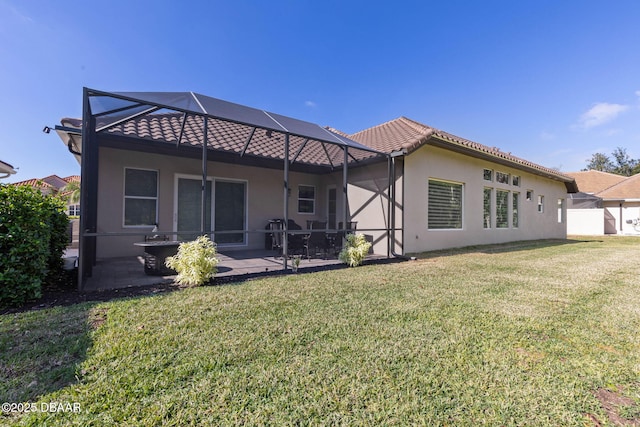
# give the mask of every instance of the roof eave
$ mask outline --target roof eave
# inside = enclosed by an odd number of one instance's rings
[[[514,161],[494,154],[490,152],[476,149],[459,144],[454,141],[444,139],[435,134],[431,134],[426,139],[424,143],[441,148],[447,149],[461,154],[470,155],[474,157],[511,167],[531,173],[540,176],[564,183],[568,193],[578,193],[578,188],[574,179],[564,175],[552,173],[523,164]]]

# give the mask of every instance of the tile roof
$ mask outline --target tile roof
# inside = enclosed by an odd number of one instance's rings
[[[65,187],[69,182],[75,181],[80,182],[80,176],[76,175],[70,176],[65,178],[61,178],[56,175],[51,175],[44,178],[34,178],[13,183],[10,185],[21,186],[30,186],[36,188],[45,190],[48,192],[60,190],[60,189]]]
[[[432,143],[467,152],[468,154],[493,159],[520,169],[524,168],[539,173],[550,176],[570,184],[574,179],[556,170],[542,166],[502,151],[495,147],[489,147],[451,134],[423,124],[405,117],[401,117],[347,136],[356,141],[388,153],[403,150],[409,154],[425,144]]]
[[[178,144],[184,119],[183,113],[153,113],[126,121],[106,129],[104,132],[110,135],[136,138],[172,144]],[[290,136],[289,147],[290,159],[303,164],[322,166],[342,166],[344,156],[341,146],[322,142],[306,143],[304,137]],[[217,119],[209,118],[207,127],[208,145],[210,149],[224,152],[241,153],[254,128],[250,126]],[[274,159],[282,159],[284,150],[284,133],[257,129],[251,137],[251,143],[246,147],[245,155]],[[189,115],[186,119],[180,144],[201,147],[203,139],[204,117]],[[354,159],[361,160],[376,157],[374,153],[351,147],[349,151],[351,156],[350,163]],[[82,125],[79,119],[63,118],[60,122],[65,126],[78,128]],[[98,122],[97,127],[108,125],[108,122]]]
[[[374,149],[386,153],[403,150],[408,154],[427,143],[438,145],[474,156],[485,158],[565,182],[571,191],[577,191],[572,178],[556,170],[545,167],[501,151],[497,148],[483,145],[428,126],[405,117],[401,117],[350,135],[329,126],[325,129]],[[139,138],[172,144],[178,143],[183,123],[183,114],[158,112],[132,119],[114,126],[104,131],[110,135]],[[208,122],[208,143],[211,149],[225,152],[240,153],[253,128],[242,124],[210,118]],[[340,166],[343,161],[343,152],[340,147],[330,144],[306,144],[303,148],[304,140],[293,135],[290,139],[290,159],[295,159],[298,163],[323,166]],[[283,134],[276,132],[267,132],[258,129],[252,137],[245,154],[264,158],[281,159],[284,145]],[[186,121],[180,144],[186,145],[201,146],[203,137],[203,117],[188,115]],[[375,157],[375,154],[350,148],[349,153],[355,159],[360,160]],[[61,121],[64,126],[79,128],[82,123],[79,119],[66,118]],[[98,118],[104,122],[96,124],[98,128],[107,124],[104,118]]]

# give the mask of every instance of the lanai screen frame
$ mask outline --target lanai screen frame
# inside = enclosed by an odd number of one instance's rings
[[[85,278],[92,276],[92,269],[96,262],[96,238],[110,233],[97,233],[98,214],[97,209],[99,135],[118,125],[159,110],[167,110],[183,114],[185,124],[187,116],[201,117],[203,122],[203,137],[201,154],[202,166],[201,219],[201,234],[212,234],[215,230],[206,230],[206,197],[207,163],[214,150],[209,149],[208,120],[219,120],[253,128],[239,156],[243,156],[250,144],[255,131],[259,129],[269,133],[274,132],[284,136],[284,146],[282,155],[284,180],[283,185],[283,217],[284,221],[283,240],[283,270],[287,270],[288,252],[287,243],[289,214],[288,201],[290,167],[307,143],[322,145],[332,172],[334,167],[325,144],[339,147],[343,150],[342,167],[342,203],[345,226],[349,219],[347,196],[349,160],[359,161],[349,152],[350,148],[370,153],[374,162],[387,161],[388,168],[387,209],[387,257],[391,255],[391,231],[396,225],[390,223],[391,211],[396,202],[391,200],[395,193],[392,189],[391,158],[389,154],[371,148],[330,131],[316,124],[189,92],[107,92],[84,87],[83,94],[81,185],[81,207],[79,245],[78,288],[82,289]],[[124,106],[110,110],[94,111],[91,101],[98,97],[104,97],[122,101]],[[304,138],[304,143],[290,161],[290,137]],[[98,119],[109,115],[122,113],[122,118],[97,126]],[[184,124],[176,145],[180,145]]]

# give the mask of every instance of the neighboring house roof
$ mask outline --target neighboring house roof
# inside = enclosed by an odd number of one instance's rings
[[[77,175],[73,175],[68,177],[62,178],[56,175],[51,175],[44,178],[35,178],[22,181],[11,184],[17,186],[29,186],[38,189],[44,194],[58,193],[64,197],[68,196],[71,192],[66,191],[60,192],[68,183],[75,181],[79,182],[81,178]]]
[[[640,200],[640,174],[628,177],[610,173],[593,170],[569,173],[568,175],[574,177],[579,188],[583,192],[592,194],[606,200],[621,200],[636,199]]]
[[[67,181],[60,177],[56,175],[51,175],[41,179],[42,181],[47,183],[56,188],[57,189],[59,189],[67,185]]]
[[[569,192],[577,192],[573,178],[556,170],[545,167],[504,152],[495,147],[489,147],[451,134],[423,124],[405,117],[402,117],[347,136],[356,141],[381,151],[389,153],[397,151],[403,151],[408,154],[426,144],[433,145],[492,161],[560,181],[565,183]],[[335,133],[339,131],[332,129]]]
[[[580,191],[586,193],[597,194],[610,187],[625,180],[627,177],[615,174],[594,170],[584,171],[568,173],[567,174],[575,179],[576,182]]]
[[[604,199],[622,199],[629,200],[631,199],[640,200],[640,174],[636,174],[618,183],[599,193],[598,196]]]
[[[4,162],[0,160],[0,178],[5,178],[11,175],[16,173],[16,172],[13,166],[8,163]]]

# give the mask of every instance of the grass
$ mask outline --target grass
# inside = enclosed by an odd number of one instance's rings
[[[430,425],[609,425],[638,422],[640,403],[640,238],[604,238],[564,242],[534,242],[423,254],[418,261],[268,278],[234,285],[188,289],[170,294],[0,316],[0,401],[80,403],[81,412],[12,414],[0,415],[0,423],[23,425]],[[604,402],[603,395],[620,398]]]

